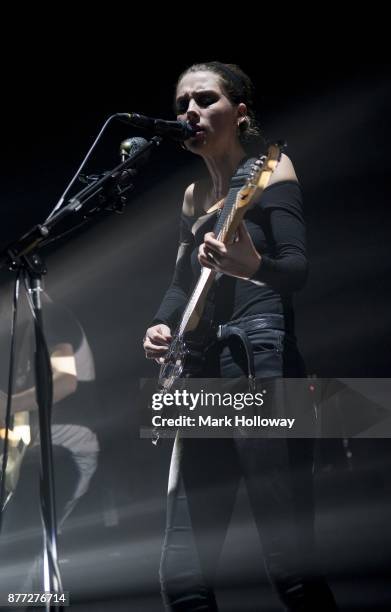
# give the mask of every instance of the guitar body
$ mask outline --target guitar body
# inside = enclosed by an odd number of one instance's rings
[[[206,353],[207,346],[214,337],[210,324],[202,320],[196,330],[187,332],[183,335],[175,334],[165,357],[164,364],[161,366],[159,376],[159,387],[165,391],[169,391],[177,378],[190,378],[201,377],[205,369]]]

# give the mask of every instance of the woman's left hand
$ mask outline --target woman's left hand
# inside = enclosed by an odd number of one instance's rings
[[[235,241],[227,245],[217,240],[213,232],[205,233],[204,242],[199,248],[198,260],[202,266],[228,275],[247,280],[251,278],[257,270],[261,262],[261,256],[256,250],[252,240],[244,223],[242,221],[238,227]]]

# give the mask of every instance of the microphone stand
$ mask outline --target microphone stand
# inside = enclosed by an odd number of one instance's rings
[[[54,227],[62,220],[82,210],[86,203],[95,197],[99,196],[99,206],[94,208],[94,213],[106,210],[105,204],[109,204],[113,198],[117,201],[115,210],[123,207],[125,202],[124,193],[134,186],[129,182],[135,173],[132,167],[154,148],[160,145],[162,138],[155,136],[124,161],[72,197],[67,204],[42,224],[36,225],[19,239],[7,246],[0,254],[0,268],[6,266],[13,271],[23,271],[34,318],[35,340],[35,353],[36,397],[38,406],[41,456],[41,481],[40,485],[41,509],[44,533],[44,589],[56,594],[62,592],[62,587],[57,558],[57,523],[55,501],[55,490],[51,430],[51,413],[53,398],[52,372],[49,353],[44,332],[41,297],[42,290],[42,276],[48,272],[45,264],[37,251],[44,246]],[[63,607],[46,602],[46,609],[53,611]]]

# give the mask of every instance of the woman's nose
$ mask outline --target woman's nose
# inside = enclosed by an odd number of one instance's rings
[[[199,117],[199,110],[197,104],[194,100],[195,99],[191,99],[189,102],[188,108],[187,111],[187,116],[190,120],[190,118]]]

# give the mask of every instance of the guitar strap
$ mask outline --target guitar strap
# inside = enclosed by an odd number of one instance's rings
[[[226,219],[229,215],[236,201],[237,194],[246,182],[249,176],[251,167],[257,159],[253,157],[244,160],[239,166],[236,172],[231,179],[228,193],[224,201],[224,205],[221,210],[213,230],[216,235],[218,234],[223,226]]]
[[[213,229],[214,234],[217,236],[223,226],[226,219],[230,213],[236,201],[237,194],[243,186],[249,177],[251,167],[257,158],[254,157],[244,159],[231,179],[228,193],[224,201],[224,206],[220,209],[220,213]],[[214,283],[208,293],[205,304],[200,326],[201,335],[203,335],[205,340],[209,337],[209,344],[216,340],[216,333],[211,333],[215,312],[215,295],[216,287]],[[204,332],[201,331],[204,327]],[[208,344],[205,342],[207,348]]]

